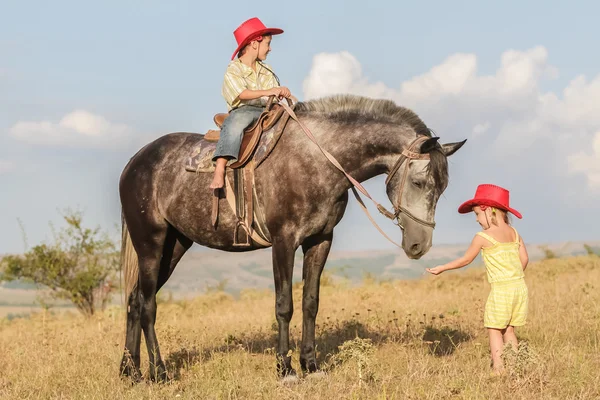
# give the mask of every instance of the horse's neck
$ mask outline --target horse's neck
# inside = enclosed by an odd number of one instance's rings
[[[357,128],[349,128],[347,124],[333,124],[332,130],[326,130],[320,129],[316,136],[321,146],[329,151],[340,163],[346,171],[351,176],[361,182],[381,174],[389,172],[397,160],[405,146],[414,138],[414,131],[410,131],[388,124],[374,123],[363,125]]]

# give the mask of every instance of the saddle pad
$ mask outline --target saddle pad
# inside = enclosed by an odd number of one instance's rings
[[[185,168],[187,171],[200,173],[203,172],[214,172],[215,168],[215,164],[212,160],[215,152],[217,143],[208,141],[204,139],[204,135],[201,135],[201,139],[193,146],[191,154],[186,160]],[[279,122],[272,128],[263,132],[254,154],[253,158],[256,167],[269,155],[279,138],[283,129],[278,129]],[[234,162],[229,160],[228,165]]]
[[[201,172],[215,172],[215,165],[212,159],[215,152],[217,143],[205,140],[204,139],[204,134],[202,137],[194,146],[192,152],[186,161],[185,168],[187,171],[200,173]]]

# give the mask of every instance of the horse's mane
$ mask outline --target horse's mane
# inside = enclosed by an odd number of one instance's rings
[[[332,120],[358,123],[379,122],[410,126],[417,134],[432,137],[432,132],[415,112],[407,108],[399,106],[390,100],[376,99],[353,95],[336,95],[297,103],[295,111],[298,115],[305,114],[317,114]],[[433,175],[435,183],[435,190],[440,194],[444,191],[448,181],[448,170],[447,159],[439,145],[429,152],[430,156],[429,172]]]
[[[406,124],[412,127],[418,135],[432,136],[431,131],[415,112],[409,109],[396,105],[392,100],[377,99],[373,99],[361,96],[351,95],[335,95],[305,102],[299,102],[295,108],[296,113],[301,114],[307,113],[316,114],[321,114],[329,119],[342,119],[349,122],[371,122],[369,121],[398,124]]]

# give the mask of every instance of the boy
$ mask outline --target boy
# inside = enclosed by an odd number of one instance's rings
[[[225,120],[221,128],[220,136],[213,159],[216,163],[214,178],[210,186],[213,190],[222,188],[224,184],[225,169],[229,160],[237,160],[244,130],[250,125],[255,122],[263,111],[268,97],[274,95],[279,99],[284,98],[289,98],[291,94],[288,88],[280,86],[276,76],[267,65],[262,63],[266,58],[271,49],[270,44],[273,35],[282,34],[283,30],[275,28],[268,28],[257,18],[251,18],[240,25],[234,32],[238,46],[226,71],[222,88],[222,94],[228,105],[229,115]]]

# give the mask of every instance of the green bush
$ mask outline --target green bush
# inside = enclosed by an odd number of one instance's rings
[[[8,281],[21,280],[34,283],[40,286],[50,289],[50,297],[56,299],[65,299],[71,301],[85,316],[91,316],[99,309],[104,309],[111,297],[112,292],[117,288],[115,283],[119,264],[119,256],[115,244],[106,233],[98,228],[94,229],[84,228],[82,224],[82,216],[80,212],[67,211],[63,216],[67,226],[54,235],[53,242],[38,244],[21,255],[10,255],[3,258],[0,265],[0,280]]]

